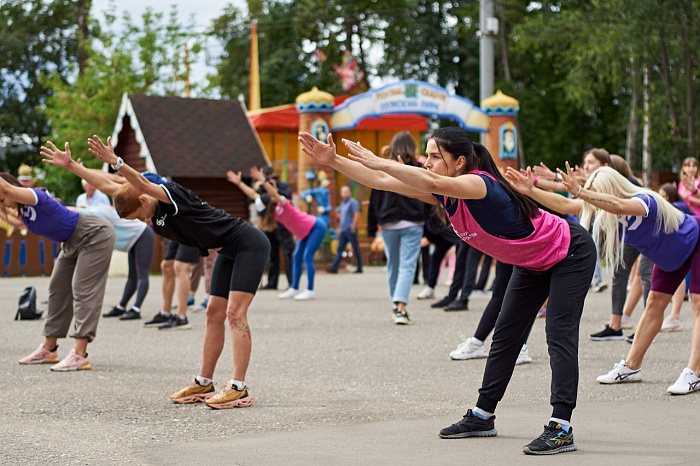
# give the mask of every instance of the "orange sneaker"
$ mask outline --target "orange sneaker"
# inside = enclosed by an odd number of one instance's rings
[[[33,352],[29,355],[19,360],[19,364],[25,365],[36,364],[57,364],[60,360],[56,350],[50,351],[45,349],[42,344]]]
[[[195,378],[183,389],[170,396],[171,401],[175,403],[185,404],[202,402],[213,396],[215,392],[213,382],[205,386],[199,384]]]
[[[249,393],[247,387],[245,387],[240,391],[235,388],[231,382],[228,382],[222,389],[204,403],[209,407],[215,409],[224,409],[240,407],[248,407],[252,404],[253,398]]]
[[[83,357],[77,354],[73,348],[66,358],[57,364],[53,365],[51,368],[52,371],[62,372],[71,371],[88,370],[92,369],[90,362],[87,357],[87,354]]]

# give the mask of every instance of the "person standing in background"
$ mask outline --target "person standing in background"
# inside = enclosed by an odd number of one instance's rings
[[[100,205],[105,205],[110,206],[111,204],[109,197],[105,194],[97,189],[86,181],[82,180],[81,184],[83,189],[85,192],[79,195],[76,201],[76,207],[94,207]]]
[[[337,273],[339,264],[342,258],[342,255],[348,242],[351,244],[355,255],[357,259],[357,270],[353,273],[362,273],[362,258],[359,245],[357,225],[359,217],[360,209],[358,201],[352,197],[352,192],[348,186],[343,186],[340,191],[342,202],[338,208],[340,213],[340,230],[336,257],[331,265],[327,270],[330,273]]]

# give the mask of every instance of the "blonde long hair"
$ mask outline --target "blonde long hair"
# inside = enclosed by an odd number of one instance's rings
[[[592,189],[600,193],[612,195],[620,198],[629,199],[639,194],[644,194],[654,198],[658,207],[654,234],[658,234],[663,226],[664,234],[670,234],[678,230],[684,218],[684,214],[662,198],[659,194],[650,190],[636,186],[612,168],[603,166],[593,172],[584,185],[584,189]],[[592,217],[595,216],[595,221],[593,227],[593,238],[603,249],[601,257],[615,268],[621,263],[623,255],[623,242],[619,239],[626,236],[627,224],[622,221],[622,236],[618,234],[620,216],[600,209],[596,209],[590,204],[584,201],[581,218],[581,225],[589,229]]]

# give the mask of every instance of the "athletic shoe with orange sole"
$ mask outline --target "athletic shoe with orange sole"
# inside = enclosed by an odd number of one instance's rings
[[[199,384],[196,378],[190,381],[186,387],[170,396],[171,401],[175,403],[182,404],[196,403],[205,401],[215,394],[213,383],[211,383],[205,386]]]
[[[249,393],[247,387],[245,387],[240,391],[235,388],[231,382],[229,382],[204,403],[209,407],[215,409],[226,409],[240,407],[248,407],[252,404],[253,398]]]
[[[57,350],[51,351],[45,349],[42,344],[33,352],[29,355],[19,360],[19,364],[25,365],[38,364],[54,364],[59,363],[60,359],[57,353]]]
[[[60,362],[50,367],[51,371],[62,372],[73,371],[88,370],[92,369],[90,362],[87,356],[83,357],[77,354],[73,348],[68,356]]]

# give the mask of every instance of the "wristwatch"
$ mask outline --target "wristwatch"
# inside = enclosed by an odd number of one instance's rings
[[[118,171],[123,165],[124,167],[124,162],[122,158],[120,157],[118,157],[116,162],[115,164],[111,164],[112,169],[116,171]]]

